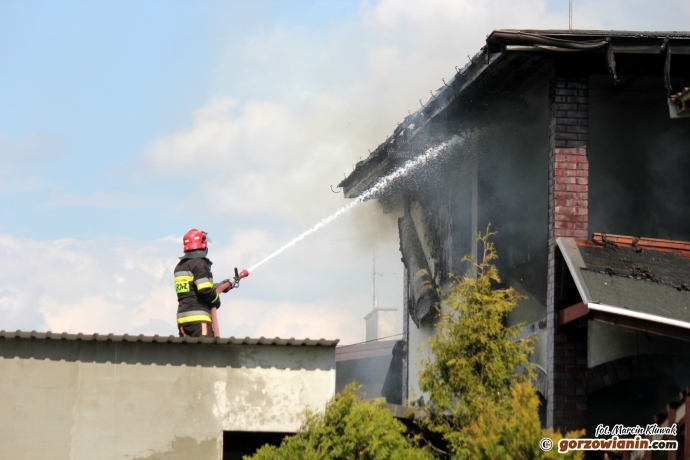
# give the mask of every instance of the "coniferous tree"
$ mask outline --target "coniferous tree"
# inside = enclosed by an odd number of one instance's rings
[[[496,288],[500,280],[497,268],[493,263],[498,257],[493,243],[488,239],[495,234],[487,227],[487,233],[478,235],[478,241],[483,249],[480,261],[475,261],[468,255],[462,259],[472,264],[472,274],[460,276],[452,275],[436,325],[436,334],[427,340],[431,356],[424,360],[419,382],[421,390],[429,396],[427,401],[420,400],[419,405],[430,413],[420,424],[427,429],[441,434],[448,443],[449,455],[453,458],[517,459],[563,457],[553,451],[545,452],[540,449],[539,440],[549,436],[555,443],[561,436],[551,430],[541,430],[538,414],[538,396],[530,381],[534,371],[528,359],[533,349],[532,339],[519,339],[521,324],[505,327],[506,315],[515,308],[520,297],[513,288]],[[582,458],[581,452],[574,452],[564,458]],[[570,437],[582,436],[583,432],[569,433]]]
[[[361,400],[355,395],[356,385],[350,384],[327,404],[325,412],[307,414],[303,426],[295,436],[286,437],[279,447],[265,445],[250,459],[257,460],[291,460],[295,459],[316,460],[364,459],[369,460],[405,459],[418,460],[428,460],[434,458],[427,450],[416,446],[414,439],[405,435],[406,427],[391,415],[383,400]]]

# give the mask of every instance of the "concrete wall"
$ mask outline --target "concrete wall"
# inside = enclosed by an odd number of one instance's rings
[[[408,387],[408,398],[411,400],[416,400],[423,396],[426,401],[428,398],[428,394],[422,392],[419,388],[419,380],[418,376],[423,367],[421,363],[428,358],[433,362],[434,357],[427,344],[427,340],[436,334],[435,326],[438,320],[438,316],[434,315],[433,319],[422,321],[418,327],[413,323],[409,322],[408,348],[409,357],[408,370],[409,374]]]
[[[223,431],[252,431],[295,432],[301,423],[300,414],[306,409],[321,410],[335,392],[335,347],[307,346],[229,345],[194,343],[155,343],[78,341],[7,338],[0,340],[0,459],[55,459],[122,460],[187,459],[222,459]]]

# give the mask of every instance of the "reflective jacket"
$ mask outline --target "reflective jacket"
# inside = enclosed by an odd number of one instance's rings
[[[212,262],[204,257],[195,257],[191,258],[185,257],[177,264],[174,270],[174,283],[178,299],[177,326],[189,323],[202,322],[212,322],[211,313],[211,307],[219,308],[221,303],[219,297],[214,288],[213,279],[211,269]]]

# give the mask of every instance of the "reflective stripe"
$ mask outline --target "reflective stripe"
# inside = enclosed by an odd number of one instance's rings
[[[190,282],[194,280],[194,277],[192,276],[183,275],[181,276],[176,276],[174,279],[175,282]]]
[[[197,284],[197,286],[201,284],[208,283],[210,282],[211,284],[213,281],[211,277],[211,279],[207,278],[200,278],[193,281]]]
[[[185,324],[191,322],[212,322],[212,320],[210,316],[206,315],[197,315],[193,316],[189,316],[180,318],[177,319],[177,323],[180,324]]]
[[[209,288],[213,288],[213,283],[209,282],[204,282],[206,283],[197,284],[197,289],[200,290]]]
[[[193,278],[193,273],[190,271],[178,271],[180,272],[175,272],[174,275],[175,277],[184,276],[189,276]]]
[[[219,298],[219,294],[216,294],[215,298],[211,301],[211,303],[215,303]]]
[[[181,318],[191,316],[200,315],[204,315],[208,316],[210,312],[203,310],[195,310],[193,311],[189,311],[177,313],[177,318]]]

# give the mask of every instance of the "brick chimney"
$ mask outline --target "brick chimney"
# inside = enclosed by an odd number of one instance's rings
[[[588,84],[586,78],[555,76],[551,79],[549,95],[550,115],[548,242],[547,325],[547,426],[566,431],[585,428],[587,396],[578,378],[579,374],[587,370],[587,329],[580,324],[559,325],[559,310],[568,306],[559,304],[561,265],[557,252],[556,239],[560,237],[572,237],[578,239],[586,239],[588,235],[588,181],[589,165],[587,153],[588,141]]]

